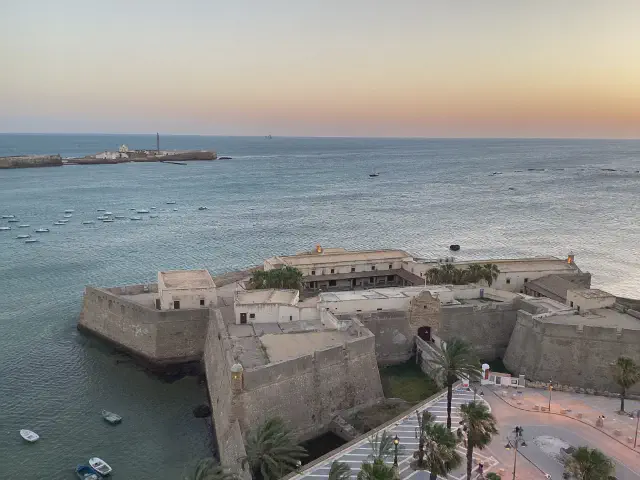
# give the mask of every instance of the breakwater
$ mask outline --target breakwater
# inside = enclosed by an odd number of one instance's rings
[[[50,167],[64,165],[60,155],[27,155],[25,156],[16,156],[0,157],[0,169],[23,168]]]

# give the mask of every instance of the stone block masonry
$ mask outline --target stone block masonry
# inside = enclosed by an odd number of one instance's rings
[[[93,287],[86,287],[83,301],[83,305],[78,324],[78,328],[105,339],[119,348],[142,360],[146,364],[152,368],[200,361],[204,350],[204,345],[209,313],[208,308],[161,311],[144,306],[120,295],[133,295],[140,294],[146,290],[154,290],[143,284],[112,289],[101,289]]]

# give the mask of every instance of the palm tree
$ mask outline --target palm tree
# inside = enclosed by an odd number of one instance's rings
[[[458,429],[459,436],[464,437],[463,432],[466,432],[467,461],[467,480],[471,479],[473,452],[474,448],[483,449],[491,442],[493,435],[497,434],[496,419],[489,410],[488,406],[483,402],[472,401],[471,403],[460,405],[460,410],[462,419],[461,423],[463,426],[462,431]]]
[[[466,377],[470,382],[481,377],[479,362],[476,358],[472,350],[471,346],[462,340],[454,338],[442,346],[442,349],[438,352],[438,356],[434,361],[435,367],[434,371],[443,381],[447,387],[447,427],[451,428],[451,409],[453,389],[453,385],[460,376]]]
[[[446,283],[450,284],[454,283],[456,268],[453,264],[448,263],[441,266],[440,269],[441,278],[440,279],[442,283]]]
[[[640,366],[634,362],[631,358],[622,356],[619,357],[614,365],[614,380],[622,389],[620,396],[621,403],[620,412],[624,412],[624,402],[627,390],[630,388],[640,380]]]
[[[349,480],[351,476],[351,469],[349,465],[345,463],[337,461],[334,461],[331,466],[328,478],[330,480]]]
[[[488,263],[483,266],[484,272],[483,278],[487,281],[488,286],[491,287],[492,283],[498,278],[500,272],[499,268],[494,264]]]
[[[363,462],[357,476],[357,480],[395,480],[396,475],[393,467],[386,465],[382,460],[374,460],[373,463]]]
[[[302,286],[303,273],[295,267],[285,266],[266,271],[262,270],[258,270],[253,273],[249,284],[249,288],[254,289],[267,289],[271,288],[278,289],[295,289],[300,290]]]
[[[577,448],[567,460],[565,463],[565,472],[574,476],[580,480],[606,480],[614,475],[615,467],[615,463],[598,449],[591,449],[585,446]]]
[[[381,431],[381,435],[379,431],[368,439],[372,452],[368,458],[374,461],[384,461],[390,458],[394,455],[394,450],[395,446],[393,442],[393,437],[385,430]]]
[[[484,271],[485,271],[484,267],[478,264],[470,264],[465,272],[466,272],[467,281],[471,283],[477,282],[482,279],[484,279]]]
[[[213,458],[204,458],[199,461],[191,473],[183,477],[183,480],[234,480],[238,479],[238,476],[223,467]]]
[[[419,432],[419,449],[417,453],[417,460],[416,467],[430,470],[430,480],[436,480],[438,476],[446,478],[448,473],[459,466],[462,462],[462,458],[456,450],[458,442],[456,436],[452,433],[450,429],[439,423],[435,423],[435,419],[432,414],[425,410],[422,415],[418,414]]]
[[[441,272],[439,268],[438,267],[434,267],[434,268],[429,269],[426,273],[427,280],[429,284],[437,284],[443,283],[440,281],[441,277]]]
[[[263,480],[275,480],[295,470],[300,464],[300,460],[307,456],[305,449],[296,443],[292,434],[285,426],[281,418],[273,418],[266,421],[248,436],[246,444],[246,455],[241,461],[243,468],[248,465],[254,479],[259,478]]]

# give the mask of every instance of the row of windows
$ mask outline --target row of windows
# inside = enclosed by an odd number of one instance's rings
[[[388,267],[389,271],[393,269],[393,265],[389,263]],[[372,272],[376,270],[376,266],[372,264],[371,268]],[[356,272],[356,267],[351,267],[351,271],[352,273]],[[330,271],[331,274],[335,274],[335,268],[331,268]],[[311,270],[311,275],[316,275],[316,270]]]

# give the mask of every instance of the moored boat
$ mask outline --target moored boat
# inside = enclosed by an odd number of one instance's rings
[[[9,218],[8,223],[15,223],[19,222],[19,220],[14,218],[10,219]]]
[[[89,458],[89,465],[100,474],[104,476],[108,476],[113,470],[105,461],[97,457]]]
[[[18,239],[25,239],[30,238],[30,235],[28,234],[22,234],[15,237]]]
[[[56,225],[66,225],[66,223],[61,221],[57,221],[53,224]]]
[[[25,240],[25,243],[34,243],[39,242],[39,240],[34,238],[30,238]]]
[[[40,228],[34,231],[37,233],[45,233],[51,231],[47,228]]]
[[[38,440],[40,436],[36,433],[30,430],[26,429],[21,429],[19,433],[22,438],[28,442],[32,443]]]
[[[137,221],[142,219],[142,218],[138,216],[133,216],[135,217],[131,217],[130,220],[132,220]]]
[[[75,470],[77,477],[81,480],[99,480],[101,477],[99,473],[90,466],[86,465],[78,465]]]
[[[28,224],[22,224],[17,227],[22,228],[27,228],[31,226]]]
[[[74,210],[72,209],[68,209],[64,211],[64,213],[69,214],[74,212]]]
[[[87,225],[94,224],[95,222],[90,220],[88,221],[83,221],[82,224]]]
[[[139,209],[138,208],[137,213],[141,214],[145,213],[149,213],[149,210],[145,209]]]
[[[11,230],[11,227],[9,226],[0,226],[0,231],[7,231]]]
[[[67,218],[71,218],[72,216],[72,214],[66,214],[62,217]]]
[[[176,201],[167,201],[166,204],[168,205],[172,205],[176,204]]]
[[[115,425],[121,423],[122,419],[122,417],[115,413],[104,410],[103,411],[102,409],[101,414],[104,420],[111,424]]]
[[[12,219],[16,217],[13,215],[2,215],[2,219]]]
[[[199,210],[208,210],[208,207],[204,206],[202,206],[197,209]]]

